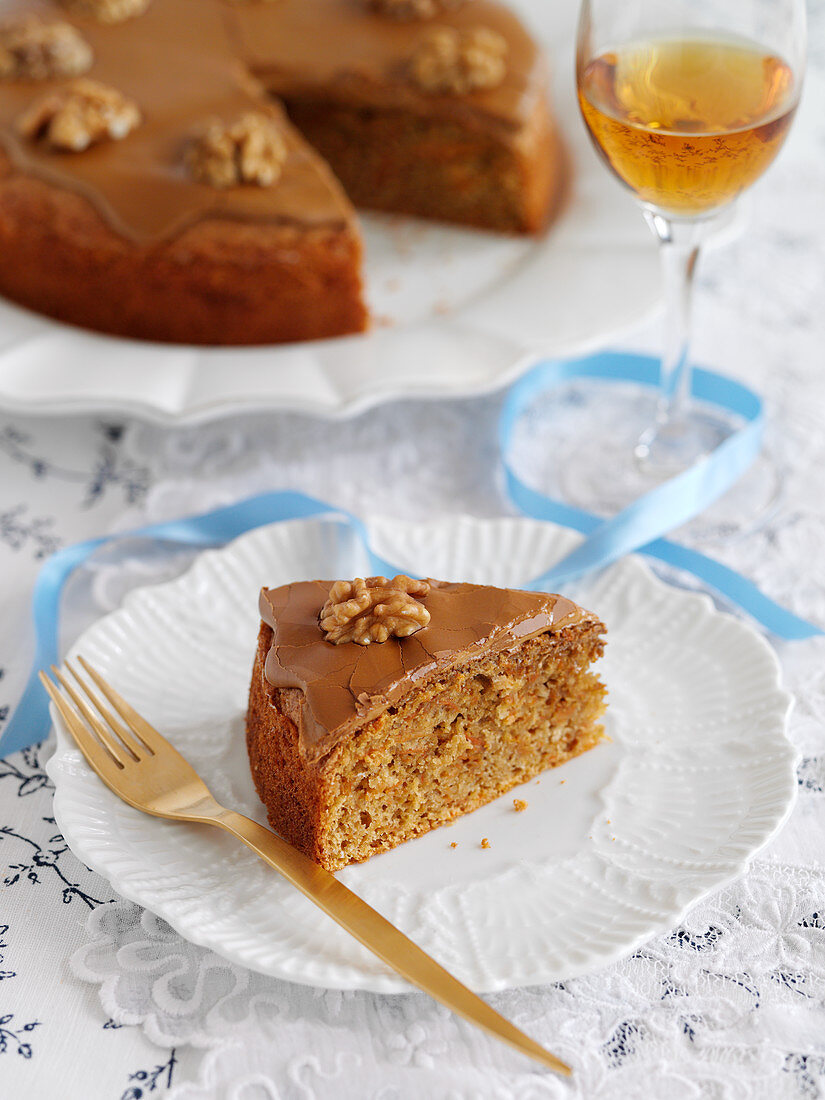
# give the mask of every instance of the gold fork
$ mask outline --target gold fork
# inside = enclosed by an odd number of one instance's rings
[[[118,719],[68,661],[64,662],[86,700],[54,665],[52,672],[74,704],[70,703],[42,670],[40,678],[82,753],[104,783],[119,797],[137,809],[159,817],[214,825],[234,835],[396,972],[459,1015],[532,1058],[563,1075],[570,1075],[570,1068],[514,1026],[439,965],[407,937],[338,880],[265,827],[218,804],[198,774],[167,740],[132,708],[82,656],[77,660],[117,713]]]

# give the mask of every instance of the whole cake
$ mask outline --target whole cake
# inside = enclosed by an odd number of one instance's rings
[[[589,665],[602,654],[605,627],[597,617],[558,595],[401,577],[302,582],[260,592],[261,627],[252,678],[247,719],[247,744],[253,779],[274,830],[329,871],[364,860],[475,809],[514,787],[594,746],[603,735],[604,687]]]
[[[163,341],[209,344],[261,344],[358,332],[369,323],[361,286],[362,243],[351,203],[511,232],[540,231],[554,207],[561,183],[560,154],[548,106],[545,62],[527,31],[508,7],[490,0],[3,0],[0,30],[0,293],[29,308],[106,333]]]

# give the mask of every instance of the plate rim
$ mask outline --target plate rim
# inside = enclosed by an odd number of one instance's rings
[[[675,928],[692,908],[742,875],[755,857],[774,837],[792,814],[798,793],[795,774],[800,752],[788,738],[788,722],[795,698],[782,686],[782,669],[777,653],[764,636],[739,617],[717,607],[708,594],[675,586],[658,576],[638,555],[631,555],[610,568],[627,564],[654,585],[674,592],[708,613],[733,622],[757,643],[771,666],[770,690],[779,715],[781,706],[781,727],[775,730],[776,751],[782,753],[784,766],[775,776],[777,793],[784,779],[783,808],[764,821],[755,839],[746,845],[747,850],[716,873],[709,885],[694,891],[682,907],[659,916],[649,915],[646,928],[636,936],[594,954],[579,966],[571,966],[564,979],[539,977],[534,981],[514,981],[502,978],[472,986],[480,992],[489,993],[578,977],[605,967],[627,956],[648,940]],[[158,914],[185,940],[212,951],[237,965],[287,981],[318,988],[357,990],[386,994],[410,992],[409,983],[391,973],[364,974],[352,963],[337,964],[337,973],[319,982],[318,978],[256,967],[240,950],[216,945],[196,927],[192,929],[184,919]],[[84,863],[107,880],[119,895],[156,913],[156,899],[145,900],[146,893],[123,881],[127,873],[120,865],[113,874],[104,860],[97,859],[97,846],[67,834],[64,800],[71,796],[64,785],[61,764],[67,751],[79,754],[53,704],[49,707],[57,742],[45,768],[54,785],[54,815],[67,843]],[[97,619],[71,645],[66,655],[76,652],[101,624],[125,614],[134,601],[140,602],[142,594],[174,587],[196,570],[203,559],[218,557],[247,539],[284,526],[284,522],[302,527],[341,520],[333,511],[324,516],[266,524],[245,533],[224,546],[201,551],[186,570],[174,579],[133,589],[118,608]],[[477,517],[464,512],[427,521],[425,526],[469,523],[489,526],[519,522],[535,528],[549,527],[579,539],[571,530],[521,516]],[[413,521],[371,516],[368,526],[422,526]]]
[[[34,339],[60,337],[88,340],[115,356],[119,349],[139,349],[147,356],[180,353],[210,358],[210,352],[225,355],[248,352],[269,353],[305,351],[325,374],[333,368],[324,361],[337,341],[352,344],[372,339],[390,340],[390,346],[378,350],[385,359],[393,356],[393,346],[428,331],[443,339],[445,353],[451,345],[450,337],[472,336],[497,343],[508,364],[492,367],[483,378],[429,379],[423,384],[411,378],[390,386],[379,386],[327,404],[306,396],[253,394],[209,397],[173,410],[142,396],[106,394],[18,395],[6,388],[0,375],[0,413],[49,418],[68,416],[125,416],[162,428],[189,428],[214,424],[236,417],[265,413],[305,415],[329,422],[345,421],[394,401],[407,400],[430,402],[488,396],[506,388],[540,361],[580,357],[607,347],[654,319],[661,309],[661,294],[647,295],[621,322],[555,343],[552,338],[528,339],[511,331],[490,333],[476,322],[462,318],[463,307],[451,316],[431,318],[320,340],[231,348],[207,347],[136,340],[87,330],[37,313],[7,299],[0,299],[3,308],[19,311],[42,327]],[[651,270],[658,269],[658,260],[653,252]],[[28,343],[29,336],[10,347]],[[0,347],[0,360],[6,351]]]
[[[487,396],[504,389],[544,359],[573,357],[586,354],[602,346],[603,339],[597,336],[569,343],[546,355],[528,345],[513,345],[511,364],[483,381],[459,383],[452,387],[439,388],[432,382],[396,391],[379,389],[356,395],[335,405],[313,404],[309,399],[248,397],[212,398],[177,413],[134,397],[74,396],[40,398],[20,398],[4,392],[0,383],[0,412],[48,418],[111,415],[128,416],[147,424],[163,428],[190,428],[212,424],[235,417],[266,413],[303,415],[329,422],[344,421],[394,401],[405,400],[429,402]],[[93,337],[114,341],[114,352],[119,342],[131,347],[139,342],[80,330],[38,315],[38,320]],[[295,344],[263,346],[254,350],[301,347]],[[409,334],[419,326],[398,326],[397,334]],[[145,347],[166,350],[171,346],[146,341]],[[173,345],[185,350],[199,352],[212,350],[186,345]],[[337,339],[358,340],[371,334],[367,332]],[[648,312],[652,316],[659,308],[658,302],[651,305]],[[628,328],[633,327],[640,318],[628,322]],[[451,327],[446,319],[438,327]],[[305,346],[323,342],[307,341]],[[2,299],[4,306],[15,304]]]

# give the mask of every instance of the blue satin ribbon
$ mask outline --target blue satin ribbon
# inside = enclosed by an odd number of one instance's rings
[[[45,738],[50,728],[47,696],[38,679],[38,671],[58,662],[58,644],[60,601],[64,586],[73,572],[103,546],[129,538],[143,538],[189,547],[221,546],[249,530],[274,522],[331,514],[339,517],[358,535],[367,551],[373,572],[378,575],[393,575],[397,569],[372,551],[364,523],[352,514],[299,492],[275,491],[193,517],[143,527],[78,543],[56,552],[47,559],[38,575],[33,596],[33,613],[36,641],[34,663],[22,696],[0,739],[0,759]]]
[[[620,353],[604,353],[587,359],[542,363],[510,387],[499,423],[499,440],[508,493],[516,506],[527,515],[572,528],[588,536],[577,548],[534,581],[532,587],[561,586],[587,573],[603,567],[629,552],[639,552],[693,574],[783,640],[805,640],[825,632],[778,605],[740,574],[700,553],[659,537],[700,513],[735,483],[759,454],[764,424],[763,404],[755,393],[740,383],[711,371],[693,368],[690,388],[694,397],[742,418],[743,424],[707,458],[633,501],[627,508],[608,520],[545,495],[522,481],[508,459],[515,426],[535,396],[565,382],[586,378],[635,383],[655,388],[659,387],[659,360]]]
[[[692,573],[739,606],[781,638],[804,639],[824,632],[778,606],[739,574],[702,555],[658,536],[691,518],[722,494],[744,471],[759,451],[762,428],[762,403],[754,393],[738,383],[707,371],[693,371],[693,395],[743,417],[743,427],[727,440],[708,459],[642,497],[610,521],[552,499],[523,483],[510,465],[508,455],[515,424],[536,394],[568,380],[585,377],[658,386],[658,364],[654,360],[619,354],[604,354],[582,360],[540,364],[510,389],[502,413],[498,432],[508,490],[515,505],[528,515],[578,530],[587,536],[576,549],[525,586],[538,589],[559,586],[635,550]],[[21,699],[0,740],[0,758],[45,738],[49,728],[48,701],[38,681],[36,671],[58,661],[57,641],[61,593],[71,573],[100,548],[117,540],[136,537],[195,547],[220,546],[250,529],[274,522],[330,514],[338,516],[361,539],[375,573],[391,575],[399,570],[371,551],[366,526],[356,516],[299,492],[281,491],[264,494],[199,516],[149,526],[80,543],[56,552],[43,564],[32,600],[37,643],[33,668]]]

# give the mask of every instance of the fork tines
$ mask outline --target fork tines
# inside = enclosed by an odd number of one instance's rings
[[[94,754],[95,762],[102,762],[100,754],[101,749],[118,769],[123,769],[130,762],[137,762],[148,754],[154,755],[153,750],[130,719],[130,708],[83,658],[79,657],[79,661],[85,671],[129,725],[129,729],[121,722],[88,683],[84,680],[69,660],[64,665],[95,710],[91,707],[62,672],[52,664],[50,671],[65,691],[63,695],[44,672],[40,671],[40,679],[83,751]]]

